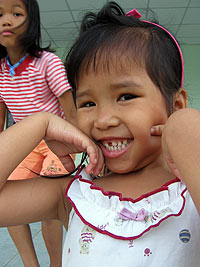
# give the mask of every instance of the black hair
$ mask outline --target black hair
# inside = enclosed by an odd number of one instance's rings
[[[39,6],[36,0],[22,0],[26,8],[27,13],[27,17],[25,21],[22,24],[27,23],[27,28],[24,33],[20,36],[19,40],[21,44],[24,48],[24,51],[35,57],[40,57],[41,52],[45,50],[46,51],[50,51],[54,52],[54,50],[50,49],[50,45],[44,48],[41,47],[41,38],[40,17],[40,11]],[[0,46],[0,59],[5,57],[7,56],[7,52],[5,47],[1,45]]]
[[[83,19],[79,36],[66,57],[65,65],[68,75],[69,84],[71,83],[74,100],[76,99],[76,93],[79,76],[83,73],[88,73],[91,66],[96,73],[100,68],[108,70],[112,66],[123,72],[124,63],[131,65],[133,62],[145,68],[152,81],[160,90],[166,101],[166,105],[169,115],[173,110],[173,96],[181,88],[182,70],[182,65],[180,53],[175,42],[167,32],[159,27],[150,23],[140,20],[133,16],[126,16],[121,7],[116,2],[107,2],[104,6],[97,14],[91,12],[86,14]]]

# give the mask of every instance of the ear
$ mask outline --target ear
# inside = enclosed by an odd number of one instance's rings
[[[180,88],[178,92],[175,95],[173,101],[173,110],[176,111],[183,108],[186,108],[188,103],[186,102],[188,102],[187,99],[187,93],[185,89],[181,88]]]

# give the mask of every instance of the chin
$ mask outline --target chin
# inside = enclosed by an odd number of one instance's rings
[[[149,161],[141,162],[140,162],[137,164],[133,162],[129,162],[129,164],[127,161],[119,162],[105,162],[106,165],[109,170],[113,173],[124,174],[128,174],[128,173],[137,171],[145,167],[146,165],[147,167],[150,162],[151,164],[151,160],[147,160]]]
[[[127,167],[123,165],[121,166],[118,164],[117,164],[114,166],[110,164],[106,165],[109,170],[113,173],[124,174],[134,171],[133,168]]]

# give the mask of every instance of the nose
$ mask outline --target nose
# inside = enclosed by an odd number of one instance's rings
[[[112,127],[115,127],[119,125],[120,121],[120,120],[116,112],[110,107],[102,106],[104,107],[98,108],[96,115],[96,117],[94,123],[94,127],[100,130],[106,130]]]
[[[2,24],[4,27],[8,26],[12,26],[12,21],[10,17],[10,16],[5,14],[3,17],[2,22]]]

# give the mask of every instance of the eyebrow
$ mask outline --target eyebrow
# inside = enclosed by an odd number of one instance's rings
[[[128,81],[124,81],[111,84],[111,85],[110,87],[114,89],[122,88],[133,87],[142,88],[140,84],[134,81],[126,80]]]
[[[87,89],[81,92],[77,92],[76,94],[76,98],[86,96],[91,94],[92,90],[93,89]]]
[[[111,84],[110,87],[111,88],[113,89],[128,88],[132,87],[141,89],[142,87],[141,85],[133,81],[122,81],[124,82],[119,82]],[[90,95],[93,90],[90,88],[88,88],[81,92],[77,92],[76,97],[76,98],[85,96]]]
[[[18,4],[17,4],[12,7],[18,7],[22,9],[24,9],[24,7]]]

